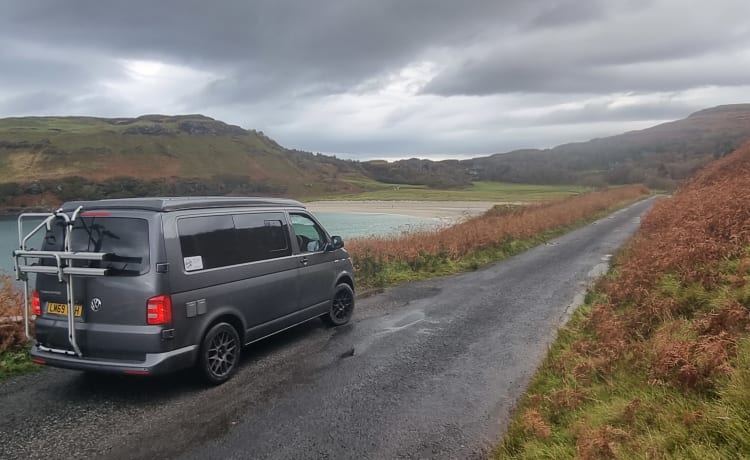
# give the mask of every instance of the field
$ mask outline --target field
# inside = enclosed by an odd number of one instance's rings
[[[618,257],[613,269],[588,296],[587,304],[578,310],[558,338],[519,405],[502,445],[497,449],[496,458],[746,458],[750,457],[750,234],[750,143],[704,169],[671,198],[661,200],[644,219],[639,233]]]
[[[511,202],[529,202],[551,200],[583,193],[592,189],[581,186],[537,185],[491,182],[475,182],[469,187],[461,189],[432,189],[425,186],[413,185],[386,184],[367,179],[344,179],[349,183],[367,191],[359,193],[330,195],[316,198],[322,200],[328,199],[361,201],[368,200],[374,200],[391,201],[395,200],[410,201],[486,201]]]

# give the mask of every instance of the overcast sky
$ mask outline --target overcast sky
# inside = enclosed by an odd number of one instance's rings
[[[354,158],[403,157],[459,158],[529,147],[544,147],[642,128],[718,104],[750,102],[750,0],[492,0],[387,0],[149,1],[0,0],[0,116],[50,115],[136,116],[147,113],[200,113],[247,128],[262,130],[284,146]]]

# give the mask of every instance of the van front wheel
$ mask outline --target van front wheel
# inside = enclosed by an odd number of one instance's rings
[[[241,352],[241,344],[239,335],[234,327],[227,323],[222,322],[215,325],[207,332],[202,342],[200,354],[199,365],[201,371],[204,377],[209,383],[217,385],[225,382],[235,373],[239,364]]]
[[[354,307],[354,292],[348,284],[342,283],[337,286],[328,312],[320,317],[328,324],[332,326],[340,326],[349,322],[353,313]]]

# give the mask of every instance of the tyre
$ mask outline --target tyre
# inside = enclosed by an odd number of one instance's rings
[[[242,345],[239,335],[234,327],[230,323],[221,322],[210,328],[202,341],[198,365],[201,372],[206,381],[215,385],[221,384],[227,381],[236,371],[239,365]]]
[[[342,283],[337,286],[328,312],[320,317],[327,323],[332,326],[340,326],[349,322],[353,313],[354,307],[354,292],[348,284]]]

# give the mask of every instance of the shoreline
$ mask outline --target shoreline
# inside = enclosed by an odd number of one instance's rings
[[[315,201],[304,203],[307,209],[312,212],[354,213],[361,214],[385,214],[438,219],[448,221],[457,221],[483,214],[497,204],[506,204],[506,202],[482,201],[384,201],[372,200],[362,201],[340,200],[327,200],[323,201]]]

